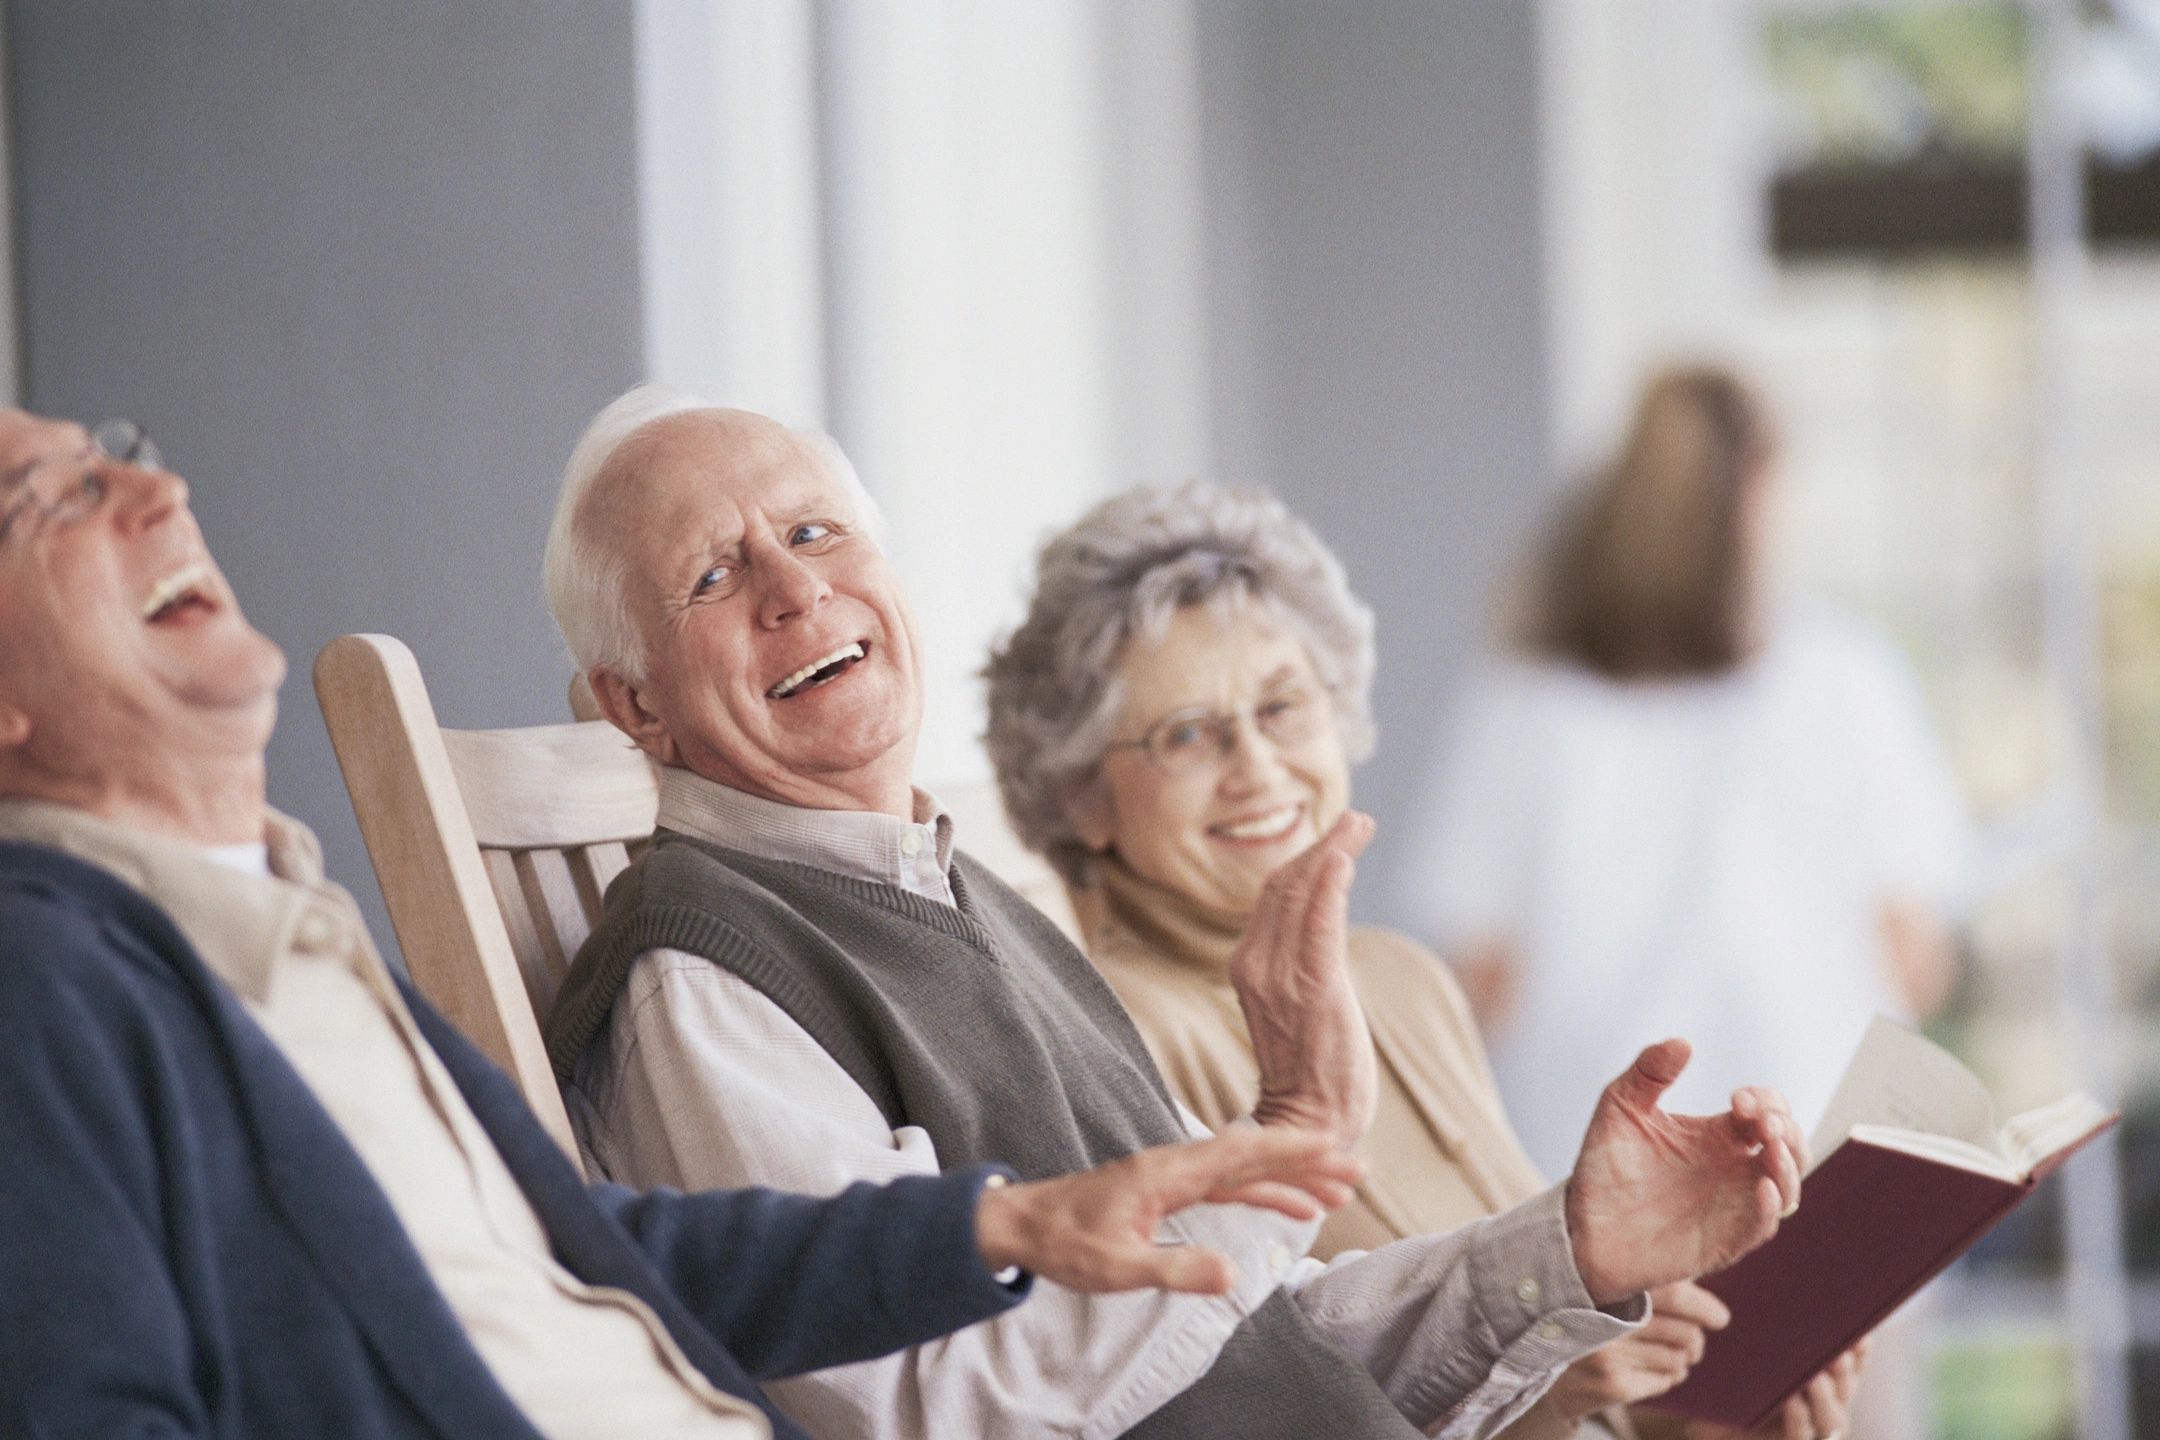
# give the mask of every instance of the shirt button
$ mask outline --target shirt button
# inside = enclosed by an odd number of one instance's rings
[[[303,917],[295,933],[295,948],[306,951],[325,951],[329,949],[334,938],[334,929],[331,920],[319,911],[310,910]]]
[[[1557,1341],[1563,1338],[1564,1332],[1562,1326],[1553,1322],[1546,1322],[1537,1327],[1537,1333],[1539,1337],[1548,1341]]]
[[[1279,1278],[1286,1273],[1292,1262],[1292,1255],[1289,1247],[1279,1241],[1271,1244],[1268,1253],[1269,1262],[1272,1273]]]
[[[1526,1278],[1521,1280],[1515,1288],[1516,1297],[1526,1306],[1535,1306],[1540,1302],[1541,1288],[1537,1280],[1533,1278]]]
[[[912,858],[920,853],[923,843],[922,837],[919,832],[911,830],[903,836],[901,843],[901,850],[904,856]]]

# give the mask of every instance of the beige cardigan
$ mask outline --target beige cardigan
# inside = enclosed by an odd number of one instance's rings
[[[1343,1251],[1370,1249],[1405,1237],[1454,1229],[1529,1199],[1547,1187],[1507,1123],[1474,1021],[1455,981],[1439,958],[1399,933],[1364,926],[1351,931],[1348,948],[1352,979],[1369,1021],[1380,1067],[1375,1122],[1354,1151],[1368,1168],[1353,1200],[1325,1223],[1312,1252],[1323,1260]],[[1091,958],[1122,999],[1176,1097],[1213,1128],[1249,1113],[1259,1091],[1258,1066],[1226,968],[1243,918],[1203,911],[1106,857],[1095,861],[1095,883],[1073,895]],[[1512,1440],[1546,1440],[1574,1434],[1576,1429],[1543,1400],[1504,1433]]]

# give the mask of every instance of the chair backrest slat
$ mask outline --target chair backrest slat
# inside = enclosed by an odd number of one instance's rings
[[[327,645],[314,668],[317,693],[410,973],[425,995],[515,1079],[535,1111],[573,1160],[578,1155],[537,1025],[599,912],[601,894],[651,832],[658,794],[648,762],[612,726],[588,723],[505,730],[446,731],[439,726],[411,651],[390,636],[352,635]]]
[[[572,959],[590,931],[592,922],[580,895],[577,880],[564,853],[554,850],[532,849],[516,852],[516,868],[526,904],[544,938],[538,973],[527,968],[527,984],[536,1014],[546,1014]]]
[[[588,922],[596,920],[599,912],[599,903],[608,885],[629,866],[632,857],[626,844],[611,842],[585,846],[573,855],[573,862],[580,870],[581,893],[589,897]]]
[[[444,730],[443,742],[457,776],[477,843],[488,849],[562,849],[645,838],[652,831],[656,794],[648,762],[619,731],[604,723],[574,723],[513,730]]]
[[[541,1001],[535,997],[536,990],[548,989],[551,1002],[550,975],[558,985],[561,973],[549,952],[559,953],[559,945],[527,899],[524,881],[520,868],[518,852],[504,850],[482,850],[482,860],[516,959],[523,988],[536,1016],[546,1014]]]

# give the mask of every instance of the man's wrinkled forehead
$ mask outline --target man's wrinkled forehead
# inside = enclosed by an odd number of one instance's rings
[[[711,541],[719,530],[739,530],[746,510],[781,515],[839,501],[852,511],[853,501],[823,453],[803,435],[765,417],[741,411],[708,410],[668,416],[642,427],[617,448],[588,497],[588,518],[618,542],[672,549]]]

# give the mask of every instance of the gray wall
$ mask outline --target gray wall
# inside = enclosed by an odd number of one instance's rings
[[[520,724],[562,719],[568,666],[542,608],[536,570],[556,473],[584,417],[641,373],[630,6],[502,0],[445,5],[267,4],[238,0],[12,0],[7,9],[21,287],[22,398],[34,410],[92,421],[113,413],[140,419],[190,484],[205,532],[254,622],[283,646],[293,667],[270,760],[270,799],[322,833],[332,873],[360,893],[386,949],[392,942],[307,678],[316,650],[343,631],[387,630],[415,648],[445,724]]]
[[[1460,0],[1365,0],[1353,7],[1292,0],[1200,0],[1203,142],[1207,173],[1214,426],[1220,473],[1276,489],[1336,550],[1378,617],[1381,661],[1376,698],[1381,747],[1356,778],[1356,798],[1381,824],[1357,891],[1359,914],[1385,919],[1416,867],[1404,831],[1424,799],[1436,724],[1486,627],[1487,595],[1547,493],[1548,399],[1540,276],[1536,6]]]

